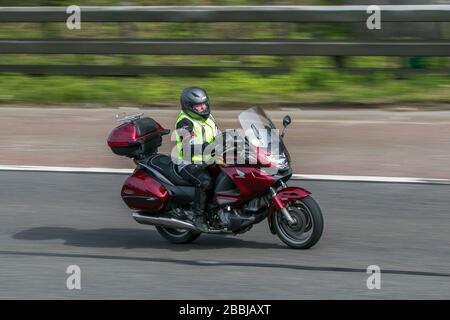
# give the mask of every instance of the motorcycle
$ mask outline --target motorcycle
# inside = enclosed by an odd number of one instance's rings
[[[315,245],[321,237],[324,224],[321,210],[309,191],[299,187],[287,186],[287,181],[292,177],[291,159],[283,141],[286,129],[291,122],[289,114],[283,118],[283,128],[281,135],[271,120],[261,108],[253,107],[239,114],[240,125],[245,135],[226,132],[221,135],[223,148],[219,150],[221,160],[208,165],[207,169],[214,179],[214,185],[208,193],[208,204],[205,212],[208,229],[199,230],[192,221],[193,215],[193,203],[195,187],[179,175],[177,163],[169,156],[157,152],[162,143],[162,136],[171,133],[153,119],[140,114],[122,117],[119,121],[123,123],[112,130],[108,138],[108,145],[115,154],[132,158],[136,165],[134,172],[124,182],[121,192],[121,196],[126,205],[133,210],[132,216],[138,223],[155,226],[157,230],[165,239],[175,244],[189,243],[197,239],[201,233],[222,234],[241,234],[247,232],[256,224],[267,218],[270,232],[277,235],[284,243],[293,248],[307,249]]]

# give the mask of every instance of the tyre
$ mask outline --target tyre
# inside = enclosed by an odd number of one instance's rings
[[[272,215],[272,222],[278,236],[284,243],[293,248],[300,249],[308,249],[315,245],[321,237],[324,225],[321,209],[312,197],[308,196],[300,200],[296,200],[290,203],[286,208],[296,223],[290,225],[283,215],[283,213],[279,210]]]
[[[197,239],[200,235],[200,233],[191,230],[167,228],[159,226],[156,226],[157,231],[167,240],[172,243],[177,244],[183,244],[192,242]]]

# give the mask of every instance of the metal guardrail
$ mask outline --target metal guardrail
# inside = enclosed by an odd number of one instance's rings
[[[214,40],[202,39],[180,40],[124,39],[73,39],[0,39],[0,54],[121,54],[170,55],[262,55],[285,56],[450,56],[450,40],[430,41],[422,40],[400,41],[314,41],[269,39],[261,40]],[[366,12],[369,6],[355,6],[159,6],[81,7],[81,23],[122,22],[264,22],[326,23],[330,22],[365,23],[370,14]],[[380,5],[382,22],[410,23],[415,22],[450,22],[450,5]],[[32,22],[43,23],[56,22],[65,23],[69,15],[66,7],[0,7],[0,23],[21,22]],[[112,70],[106,70],[107,66],[89,67],[91,72],[86,70],[76,71],[74,66],[49,67],[48,72],[67,72],[77,74],[95,74],[102,72],[112,75],[118,74],[139,75],[139,66],[111,66]],[[0,67],[0,72],[20,70],[27,74],[25,65],[9,66]],[[30,66],[31,73],[45,72],[41,66]],[[142,67],[142,74],[149,73],[153,69]]]
[[[81,6],[82,21],[87,22],[365,22],[368,16],[367,10],[368,6],[358,5],[348,6],[149,6],[107,6],[103,7],[87,6]],[[388,22],[450,22],[450,5],[380,5],[383,21]],[[66,7],[0,7],[0,22],[64,22],[67,18]]]
[[[265,66],[261,67],[255,66],[175,66],[171,65],[151,66],[129,65],[87,65],[41,64],[37,65],[15,64],[0,64],[0,73],[18,73],[32,75],[65,75],[88,76],[135,77],[145,75],[174,76],[184,76],[207,77],[212,73],[228,71],[241,71],[259,74],[264,76],[277,75],[282,75],[291,72],[291,68],[280,66]],[[389,73],[401,78],[408,75],[428,73],[433,74],[450,75],[450,68],[380,68],[372,67],[368,68],[354,67],[342,67],[337,70],[347,73],[360,74],[366,75],[376,73]],[[324,67],[325,70],[336,70],[336,68],[328,67]]]
[[[15,64],[0,64],[0,73],[19,73],[33,75],[67,75],[90,76],[111,76],[118,77],[123,76],[127,77],[144,75],[148,74],[166,76],[196,76],[194,77],[209,76],[211,73],[229,71],[241,71],[254,73],[264,75],[276,75],[285,74],[290,72],[290,68],[281,66],[221,66],[217,67],[213,66],[177,66],[169,65],[153,66],[131,65],[85,65],[41,64],[37,65]]]
[[[29,54],[130,54],[135,55],[139,54],[154,55],[264,55],[287,56],[409,56],[413,55],[432,56],[450,56],[450,42],[423,42],[419,41],[401,42],[363,42],[329,41],[320,42],[316,41],[304,41],[286,40],[282,41],[234,40],[225,41],[221,40],[192,40],[188,41],[160,40],[130,40],[123,39],[119,40],[0,40],[0,54],[14,53]]]

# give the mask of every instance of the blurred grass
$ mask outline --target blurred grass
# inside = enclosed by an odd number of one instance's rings
[[[447,75],[415,75],[399,81],[390,73],[378,73],[371,75],[355,75],[327,69],[301,68],[290,74],[265,77],[246,72],[221,72],[205,78],[174,77],[152,76],[136,78],[126,78],[54,76],[44,76],[36,77],[21,75],[4,75],[0,77],[0,103],[41,103],[39,104],[90,102],[97,103],[122,103],[143,105],[178,104],[179,93],[186,86],[200,86],[207,89],[214,104],[224,106],[228,103],[257,104],[337,102],[364,103],[421,102],[450,102],[450,81]]]

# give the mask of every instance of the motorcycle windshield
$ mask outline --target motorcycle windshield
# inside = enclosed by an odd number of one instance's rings
[[[278,167],[282,166],[283,167],[287,165],[289,161],[289,156],[282,140],[280,136],[281,132],[277,129],[271,120],[264,111],[264,110],[259,107],[253,107],[246,110],[239,114],[238,118],[245,137],[249,144],[266,152],[271,162]]]
[[[278,131],[273,123],[263,110],[259,107],[253,107],[241,113],[238,116],[241,127],[245,136],[250,144],[256,147],[262,148],[269,151],[268,148],[280,142],[280,136]]]
[[[242,129],[246,130],[248,129],[252,129],[252,125],[253,125],[259,128],[263,128],[276,129],[275,125],[273,123],[264,111],[264,110],[259,107],[252,107],[240,113],[238,117],[241,125]]]

